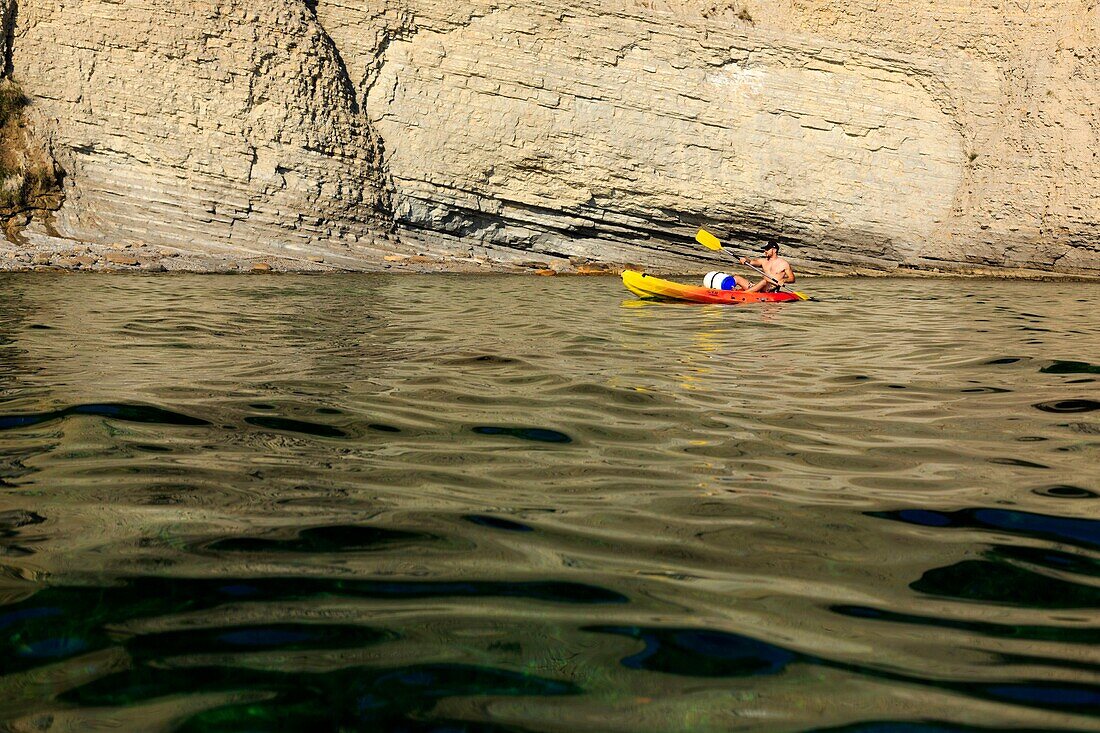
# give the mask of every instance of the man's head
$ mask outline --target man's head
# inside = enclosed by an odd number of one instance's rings
[[[773,240],[768,240],[763,249],[765,258],[770,259],[778,255],[779,244]]]

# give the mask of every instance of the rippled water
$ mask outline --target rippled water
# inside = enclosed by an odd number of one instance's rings
[[[22,730],[174,730],[603,731],[1100,729],[1100,286],[1076,283],[803,279],[818,302],[727,307],[639,303],[614,280],[493,277],[134,277],[35,275],[0,277],[0,727]]]

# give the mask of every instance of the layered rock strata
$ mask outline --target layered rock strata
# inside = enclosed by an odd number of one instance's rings
[[[558,0],[530,5],[478,0],[460,4],[423,0],[147,0],[142,2],[21,0],[14,17],[9,73],[33,99],[28,112],[65,174],[65,201],[53,224],[64,235],[91,241],[139,241],[201,250],[324,257],[351,267],[371,267],[393,252],[506,261],[637,263],[660,269],[699,269],[703,253],[690,240],[698,224],[750,245],[769,235],[793,245],[801,262],[876,269],[1021,270],[1100,274],[1100,42],[1100,7],[1092,0],[1057,0],[901,3],[782,0],[725,4],[692,0]]]
[[[137,3],[101,2],[23,2],[18,3],[12,73],[34,97],[32,111],[49,135],[53,154],[66,173],[65,203],[55,222],[59,233],[86,240],[128,240],[247,252],[289,251],[306,253],[335,241],[353,257],[359,241],[372,242],[388,224],[388,195],[381,169],[380,145],[360,111],[340,55],[306,3],[298,1],[198,2],[159,0]]]

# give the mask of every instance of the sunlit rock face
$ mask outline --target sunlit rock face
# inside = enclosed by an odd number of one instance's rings
[[[33,98],[33,114],[65,172],[65,203],[54,224],[62,234],[89,239],[125,239],[260,252],[338,252],[367,266],[415,232],[418,247],[457,257],[471,251],[501,259],[553,255],[667,267],[686,266],[702,253],[690,241],[696,225],[751,243],[770,235],[788,243],[801,261],[878,269],[922,268],[1100,272],[1100,7],[1081,0],[959,3],[787,0],[725,4],[692,0],[552,0],[544,3],[330,0],[79,2],[22,0],[16,11],[11,74]],[[396,227],[398,242],[382,237]]]
[[[12,73],[34,98],[33,111],[40,124],[49,129],[55,157],[66,173],[66,202],[55,222],[60,233],[84,239],[126,239],[245,250],[304,249],[338,240],[347,248],[385,226],[388,204],[380,168],[380,150],[358,106],[337,49],[305,3],[294,1],[202,2],[155,0],[140,2],[26,2],[18,2]]]

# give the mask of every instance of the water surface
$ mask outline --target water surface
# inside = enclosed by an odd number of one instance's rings
[[[1100,730],[1100,287],[1091,284],[805,278],[798,284],[818,302],[727,307],[640,303],[612,279],[435,276],[257,277],[0,276],[0,702],[0,729],[524,731],[847,731]]]

